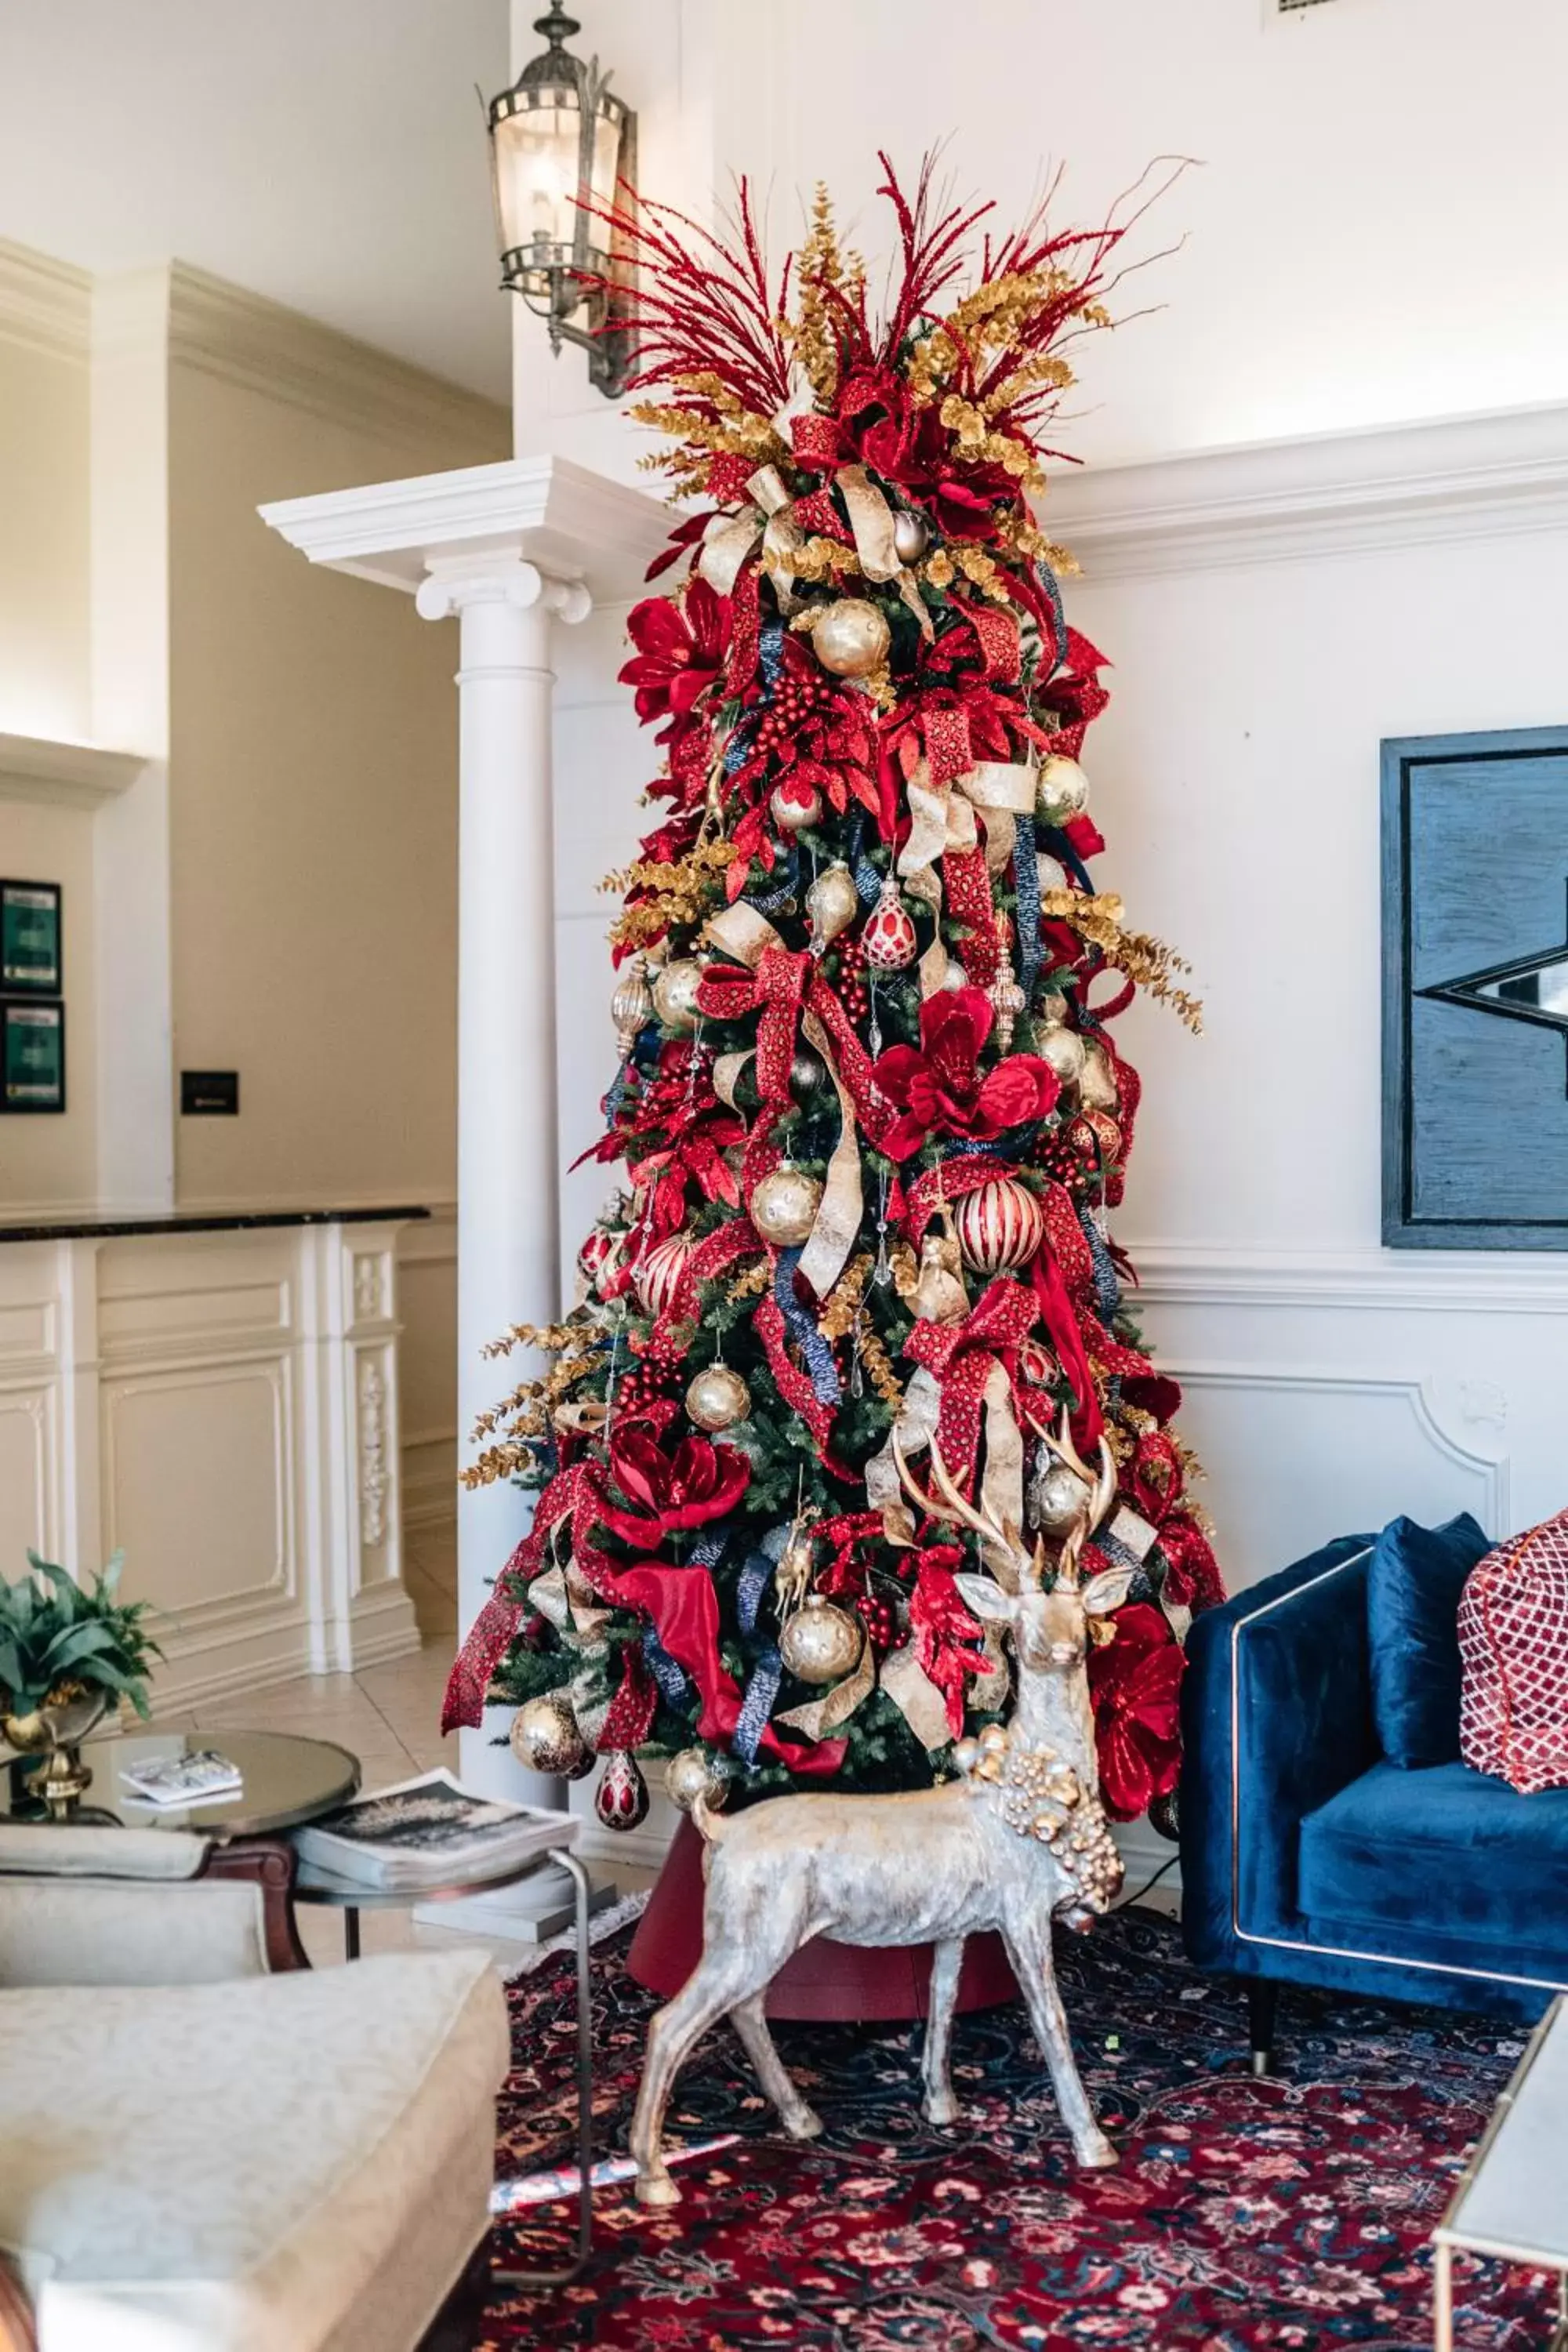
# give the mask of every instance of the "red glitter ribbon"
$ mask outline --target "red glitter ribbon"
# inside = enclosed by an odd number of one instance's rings
[[[664,1650],[691,1676],[702,1702],[698,1735],[706,1741],[727,1743],[740,1720],[742,1692],[723,1664],[719,1649],[719,1605],[710,1572],[700,1564],[679,1568],[647,1560],[619,1573],[615,1596],[624,1605],[634,1607],[650,1619]],[[767,1727],[759,1745],[799,1777],[826,1777],[838,1771],[847,1744],[841,1739],[800,1745]]]
[[[595,1744],[598,1753],[605,1754],[617,1750],[633,1751],[648,1738],[657,1710],[658,1692],[646,1663],[640,1642],[626,1643],[622,1649],[622,1678]]]
[[[963,1322],[950,1326],[918,1318],[904,1344],[904,1354],[931,1370],[940,1384],[941,1401],[936,1440],[948,1468],[967,1486],[977,1459],[984,1391],[993,1370],[999,1363],[1014,1377],[1019,1345],[1036,1321],[1040,1307],[1037,1297],[1019,1284],[1001,1276],[991,1283]]]
[[[982,851],[949,851],[942,860],[948,918],[966,928],[967,933],[960,952],[964,970],[971,982],[984,989],[995,979],[1000,967],[1000,949],[996,935],[990,875]]]

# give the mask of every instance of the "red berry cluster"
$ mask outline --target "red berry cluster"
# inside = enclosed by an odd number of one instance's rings
[[[869,1016],[869,994],[864,976],[866,962],[863,940],[858,935],[845,940],[838,949],[838,965],[837,993],[849,1017],[858,1025]]]
[[[1035,1163],[1074,1198],[1089,1197],[1098,1190],[1092,1135],[1088,1138],[1091,1149],[1085,1153],[1085,1132],[1080,1122],[1074,1122],[1073,1126],[1042,1137],[1036,1149]]]
[[[627,1412],[658,1401],[670,1394],[678,1384],[685,1349],[672,1339],[669,1327],[662,1323],[656,1326],[641,1342],[634,1333],[629,1345],[638,1361],[624,1373],[616,1386],[617,1409]]]
[[[753,744],[757,752],[785,750],[809,719],[816,715],[831,698],[822,686],[808,677],[791,673],[779,677],[771,703],[759,720]]]
[[[890,1649],[898,1632],[898,1620],[892,1603],[882,1596],[873,1594],[857,1601],[857,1611],[874,1650],[880,1654]]]

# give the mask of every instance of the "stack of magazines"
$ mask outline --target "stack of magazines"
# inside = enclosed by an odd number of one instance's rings
[[[500,1879],[574,1842],[579,1824],[569,1815],[499,1801],[466,1790],[448,1771],[440,1769],[355,1800],[292,1832],[305,1885],[315,1874],[383,1891],[416,1893],[426,1888]]]

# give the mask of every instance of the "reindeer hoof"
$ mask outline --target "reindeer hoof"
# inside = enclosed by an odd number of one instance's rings
[[[1120,2160],[1119,2152],[1111,2141],[1102,2133],[1097,2131],[1079,2145],[1076,2151],[1079,2166],[1088,2169],[1108,2169],[1117,2167]]]
[[[950,2127],[959,2123],[961,2111],[958,2101],[951,2093],[929,2095],[924,2105],[924,2112],[927,2119],[934,2127]]]
[[[681,2200],[682,2193],[675,2180],[666,2172],[637,2176],[636,2186],[636,2196],[638,2202],[650,2208],[664,2209],[678,2205]]]
[[[810,2106],[803,2105],[783,2114],[782,2118],[787,2135],[793,2139],[802,2141],[812,2140],[821,2136],[825,2127],[822,2120]]]

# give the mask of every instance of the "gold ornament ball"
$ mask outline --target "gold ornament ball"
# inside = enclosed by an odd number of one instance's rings
[[[1083,1070],[1085,1059],[1085,1044],[1079,1033],[1065,1026],[1048,1028],[1037,1041],[1039,1054],[1052,1068],[1063,1087],[1076,1087]]]
[[[1062,755],[1049,755],[1042,761],[1037,780],[1037,797],[1039,813],[1048,823],[1057,824],[1085,810],[1089,798],[1089,779],[1079,763]]]
[[[1063,1463],[1053,1464],[1032,1486],[1029,1494],[1034,1521],[1040,1532],[1050,1537],[1064,1537],[1077,1525],[1089,1494],[1083,1481]]]
[[[705,968],[694,959],[682,958],[665,965],[655,977],[651,991],[653,1006],[665,1027],[678,1034],[689,1034],[695,1030],[700,1015],[696,994]]]
[[[858,893],[847,866],[837,862],[825,869],[811,885],[805,895],[805,908],[811,923],[814,952],[820,953],[856,919],[859,906]]]
[[[1111,1112],[1119,1108],[1119,1091],[1113,1068],[1101,1045],[1092,1043],[1086,1046],[1079,1083],[1080,1101],[1085,1108]]]
[[[841,1680],[852,1671],[860,1655],[864,1634],[858,1620],[820,1593],[812,1593],[783,1627],[779,1641],[780,1655],[785,1666],[799,1680],[813,1685],[826,1685]]]
[[[886,659],[890,645],[890,625],[879,607],[864,598],[841,598],[829,604],[815,622],[811,633],[813,646],[821,667],[837,676],[860,678],[878,669]]]
[[[562,1693],[545,1693],[525,1702],[514,1717],[509,1735],[510,1748],[517,1761],[526,1769],[552,1778],[580,1779],[591,1770],[595,1758],[582,1737],[570,1702]]]
[[[745,1419],[752,1407],[749,1389],[742,1376],[725,1364],[714,1363],[694,1376],[686,1391],[685,1403],[688,1415],[696,1425],[710,1433],[724,1430]]]
[[[700,1797],[710,1811],[721,1810],[729,1796],[729,1780],[718,1759],[701,1746],[696,1746],[678,1752],[668,1760],[664,1778],[666,1793],[671,1802],[683,1813],[689,1813]]]
[[[814,1177],[787,1163],[775,1170],[756,1185],[749,1205],[752,1223],[763,1239],[775,1246],[787,1248],[802,1244],[809,1238],[822,1196],[822,1186]]]
[[[930,524],[922,514],[910,510],[901,510],[895,515],[893,532],[894,551],[900,562],[907,565],[918,562],[926,553],[931,536]]]

